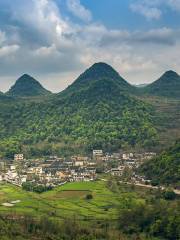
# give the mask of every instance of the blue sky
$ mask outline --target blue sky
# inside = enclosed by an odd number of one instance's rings
[[[91,0],[82,0],[81,2],[89,9],[91,9],[93,16],[96,20],[96,21],[100,21],[104,23],[107,27],[112,28],[123,28],[131,30],[135,29],[137,30],[142,29],[160,28],[165,26],[178,28],[179,27],[178,22],[180,19],[180,15],[178,11],[175,11],[168,7],[164,5],[160,5],[163,12],[163,16],[156,21],[153,21],[153,19],[146,21],[144,21],[144,16],[140,14],[138,14],[130,10],[130,6],[133,2],[134,3],[139,1],[127,0],[97,0],[99,1]]]
[[[103,61],[110,64],[128,81],[133,84],[146,83],[154,81],[164,72],[170,69],[174,70],[180,73],[180,60],[179,56],[180,48],[180,0],[68,0],[0,0],[0,74],[1,90],[6,91],[15,80],[23,73],[28,73],[34,76],[44,85],[52,91],[57,92],[63,89],[73,82],[79,74],[95,62]]]

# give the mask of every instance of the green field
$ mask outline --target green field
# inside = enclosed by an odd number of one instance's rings
[[[0,212],[2,213],[25,214],[29,214],[35,217],[41,217],[44,215],[54,218],[65,218],[71,216],[75,216],[81,219],[112,219],[118,216],[119,209],[127,208],[132,205],[140,202],[144,202],[143,198],[138,196],[138,194],[123,187],[119,187],[118,191],[111,191],[107,186],[107,182],[99,181],[94,182],[69,183],[63,186],[55,188],[54,190],[40,194],[23,191],[22,189],[8,184],[0,184]],[[18,200],[22,202],[17,203],[12,207],[6,207],[1,204],[6,203]],[[93,195],[93,200],[86,200],[86,195],[90,193]]]

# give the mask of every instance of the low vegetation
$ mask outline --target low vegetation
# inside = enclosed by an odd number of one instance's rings
[[[99,181],[90,183],[70,183],[61,187],[55,188],[54,190],[40,194],[33,193],[24,191],[16,187],[9,185],[0,185],[0,203],[17,199],[22,200],[11,208],[0,206],[1,215],[0,216],[0,227],[1,239],[6,240],[15,239],[28,240],[32,239],[45,240],[81,240],[85,239],[92,240],[98,239],[107,240],[114,240],[121,239],[125,240],[134,239],[144,240],[151,239],[178,240],[180,236],[180,218],[178,213],[180,209],[178,199],[170,200],[165,200],[162,193],[157,190],[150,190],[121,184],[114,179],[110,179],[106,182]]]

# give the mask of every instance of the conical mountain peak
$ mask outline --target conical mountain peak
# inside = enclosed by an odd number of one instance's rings
[[[50,92],[43,87],[38,81],[29,75],[28,74],[24,74],[19,78],[18,78],[14,85],[13,85],[7,93],[7,95],[23,97],[27,97],[36,96],[46,95],[50,93]]]
[[[175,71],[171,70],[167,71],[161,76],[164,77],[169,78],[170,81],[172,78],[180,78],[180,77]]]
[[[109,65],[103,62],[99,62],[94,64],[78,77],[73,84],[68,87],[64,92],[65,93],[69,92],[78,91],[82,88],[86,88],[93,84],[94,84],[100,81],[101,83],[104,81],[108,81],[110,85],[110,83],[118,85],[118,88],[123,91],[127,91],[132,92],[132,89],[136,88],[132,86],[127,82],[127,81],[122,78],[116,70],[115,70]]]
[[[159,78],[159,79],[149,85],[145,88],[146,93],[150,94],[151,95],[161,96],[165,97],[180,98],[180,76],[175,72],[171,70],[166,72]]]
[[[120,78],[120,76],[117,71],[116,71],[109,65],[105,63],[101,62],[94,64],[82,74],[80,76],[76,81],[80,82],[84,82],[92,80],[105,79],[116,79]]]

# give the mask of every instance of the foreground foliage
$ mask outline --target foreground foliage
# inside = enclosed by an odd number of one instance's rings
[[[16,209],[9,209],[9,211],[0,212],[0,235],[2,240],[9,240],[13,239],[18,240],[93,240],[137,240],[135,239],[144,240],[178,240],[180,237],[180,206],[178,196],[175,200],[167,201],[163,199],[163,194],[158,190],[153,191],[119,184],[115,179],[110,179],[105,183],[96,183],[95,185],[91,183],[76,183],[66,185],[60,188],[68,191],[68,197],[72,202],[76,195],[76,191],[78,191],[78,195],[83,194],[83,196],[78,198],[76,205],[80,202],[81,207],[87,208],[89,216],[81,217],[76,207],[76,210],[73,215],[65,216],[63,213],[63,208],[60,209],[59,215],[57,215],[59,206],[57,204],[59,201],[62,208],[62,198],[66,198],[65,192],[62,192],[57,200],[59,191],[52,190],[48,193],[43,193],[40,197],[34,193],[26,193],[22,191],[22,194],[31,197],[34,195],[35,207],[39,205],[40,209],[36,211],[35,215],[25,211],[19,211],[21,203]],[[117,203],[116,210],[116,217],[111,212],[110,208],[115,202]],[[93,193],[93,198],[87,200],[87,189]],[[54,206],[54,214],[49,214],[51,211],[52,200],[55,201]],[[97,213],[96,206],[101,212],[104,205],[103,214],[99,217]],[[98,196],[97,187],[101,187],[102,197]],[[28,207],[24,201],[24,209],[33,207],[33,201]],[[72,211],[72,206],[65,199],[68,209]],[[118,196],[122,194],[122,197],[113,199],[113,196]],[[108,218],[103,217],[110,211]],[[105,199],[109,205],[104,206]],[[45,203],[46,210],[42,208]],[[93,205],[95,208],[88,208]],[[18,193],[13,192],[14,196]],[[3,200],[6,197],[2,195]],[[45,198],[48,197],[48,202]],[[104,202],[101,204],[103,198]]]

